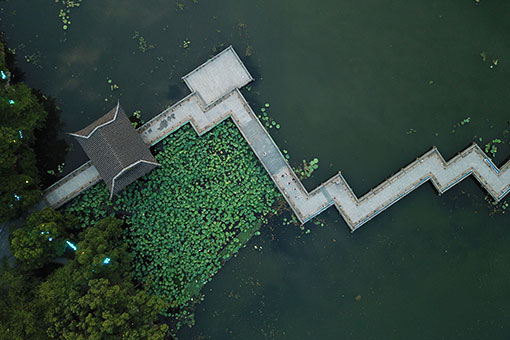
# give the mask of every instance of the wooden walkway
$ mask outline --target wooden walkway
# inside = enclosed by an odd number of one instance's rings
[[[146,144],[154,145],[189,121],[197,134],[202,135],[225,119],[231,117],[291,207],[301,223],[305,223],[326,209],[334,205],[345,220],[352,232],[426,182],[431,181],[439,193],[443,193],[470,175],[474,176],[496,201],[501,200],[510,190],[510,160],[499,170],[475,143],[447,162],[435,147],[367,193],[360,198],[355,195],[340,172],[310,192],[306,190],[274,142],[238,89],[253,80],[233,49],[231,46],[193,71],[183,78],[193,92],[171,107],[167,109],[142,126],[138,130]],[[48,205],[55,207],[60,206],[100,180],[97,170],[88,162],[46,190],[44,196]]]

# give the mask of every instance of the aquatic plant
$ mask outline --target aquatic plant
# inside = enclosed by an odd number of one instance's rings
[[[273,119],[269,116],[269,113],[267,109],[270,107],[270,103],[265,103],[263,107],[260,108],[260,114],[258,114],[258,117],[266,128],[269,129],[273,128],[280,129],[280,124],[279,124]]]
[[[136,128],[140,125],[143,125],[144,123],[144,122],[141,118],[141,111],[139,110],[137,110],[133,112],[133,113],[129,118],[134,128]]]
[[[227,120],[200,138],[188,124],[173,133],[155,147],[156,157],[161,166],[128,187],[109,202],[106,186],[101,183],[87,190],[66,207],[67,211],[79,217],[84,227],[92,221],[110,215],[122,216],[129,226],[125,231],[125,237],[134,256],[134,277],[149,284],[153,293],[167,298],[173,306],[166,314],[177,319],[182,324],[193,324],[193,315],[189,309],[197,300],[196,296],[202,286],[213,278],[225,260],[231,257],[253,235],[268,216],[276,212],[272,206],[280,196],[275,186],[232,121]]]
[[[464,125],[469,124],[471,121],[471,117],[468,117],[464,119],[460,121],[460,122],[453,126],[454,127],[460,127]]]
[[[119,89],[119,88],[118,84],[114,83],[112,79],[108,78],[107,77],[107,82],[110,87],[110,90],[113,91]]]
[[[0,173],[2,180],[0,187],[0,222],[14,218],[40,200],[40,193],[39,189],[40,179],[36,153],[33,151],[39,141],[36,135],[37,130],[45,127],[48,114],[43,103],[33,90],[22,83],[17,82],[11,79],[12,70],[8,70],[4,48],[3,44],[0,44],[0,66],[6,78],[1,81],[0,92]]]
[[[254,52],[254,49],[252,45],[247,45],[246,49],[245,50],[245,55],[246,57],[250,57]]]
[[[151,49],[154,49],[156,45],[152,44],[148,44],[147,40],[137,31],[135,31],[133,36],[131,38],[138,41],[138,48],[140,51],[144,53]]]
[[[176,11],[184,11],[186,8],[186,6],[184,2],[187,2],[184,0],[177,0],[175,1]],[[193,4],[198,4],[199,2],[199,0],[192,0]]]
[[[311,177],[314,171],[318,169],[319,165],[318,166],[319,161],[318,158],[314,158],[313,160],[309,161],[303,160],[301,165],[298,167],[293,169],[298,176],[300,180],[302,180]]]
[[[62,7],[59,11],[59,18],[61,19],[62,23],[62,28],[65,32],[68,29],[71,24],[70,16],[71,10],[72,9],[81,5],[82,0],[55,0],[56,3],[60,3]]]
[[[25,55],[24,58],[27,63],[30,63],[38,68],[42,69],[43,67],[42,63],[41,62],[42,57],[40,51],[37,51],[29,55]]]
[[[485,199],[485,200],[488,204],[489,214],[489,216],[491,216],[499,214],[505,214],[507,210],[510,205],[507,201],[500,201],[498,202],[494,200],[491,196],[487,195],[486,194]]]
[[[485,150],[484,148],[485,153],[489,154],[489,153],[493,156],[491,157],[495,157],[498,150],[497,144],[501,144],[502,143],[501,139],[492,139],[489,143],[485,144]]]

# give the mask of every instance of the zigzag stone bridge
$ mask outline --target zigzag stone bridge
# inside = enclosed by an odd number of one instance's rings
[[[198,134],[202,135],[225,119],[231,117],[276,185],[291,207],[301,223],[305,223],[331,206],[336,207],[352,231],[358,228],[426,182],[430,180],[439,193],[443,193],[470,175],[474,176],[493,198],[499,202],[510,190],[510,160],[499,170],[476,144],[470,146],[447,162],[435,147],[390,177],[360,198],[355,195],[340,172],[310,192],[306,190],[239,90],[253,79],[231,46],[223,51],[182,78],[192,93],[158,115],[137,130],[147,145],[154,145],[180,127],[189,122]],[[100,178],[96,168],[89,161],[44,191],[44,200],[47,205],[57,208],[67,202],[84,190],[98,182]]]

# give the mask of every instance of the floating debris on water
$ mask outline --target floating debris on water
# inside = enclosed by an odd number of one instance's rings
[[[489,62],[490,64],[489,66],[491,69],[499,65],[499,58],[497,57],[489,57],[487,53],[487,52],[484,51],[480,53],[480,57],[481,56],[483,62]]]
[[[42,69],[43,67],[41,64],[41,59],[42,59],[40,50],[35,52],[29,55],[25,55],[24,58],[27,63],[30,63],[35,66]]]
[[[249,45],[246,48],[245,52],[245,56],[248,57],[252,55],[253,53],[253,46]]]

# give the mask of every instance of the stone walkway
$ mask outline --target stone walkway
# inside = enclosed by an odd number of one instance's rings
[[[337,174],[311,192],[306,190],[274,142],[238,89],[253,80],[231,46],[193,71],[183,78],[193,92],[171,107],[167,109],[142,126],[138,130],[146,144],[154,145],[183,125],[189,122],[198,134],[202,135],[225,119],[231,117],[242,134],[295,213],[301,223],[305,223],[326,209],[334,205],[353,231],[426,182],[430,180],[439,192],[443,193],[468,176],[473,175],[497,202],[510,191],[510,160],[499,170],[475,143],[447,162],[435,147],[358,199],[341,174]],[[55,207],[60,206],[100,180],[97,170],[88,162],[46,190],[45,199],[48,205]]]

